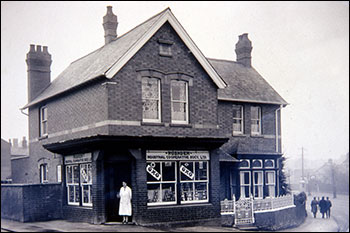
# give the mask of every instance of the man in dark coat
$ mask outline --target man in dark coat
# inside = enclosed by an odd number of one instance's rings
[[[315,218],[316,218],[317,210],[318,200],[317,202],[316,198],[315,196],[311,203],[311,212],[313,213],[314,217]]]
[[[326,202],[327,203],[326,216],[328,218],[330,218],[330,209],[332,206],[332,204],[330,200],[329,201],[329,197],[325,198],[327,199]]]
[[[327,203],[325,199],[324,198],[323,196],[321,200],[319,203],[320,211],[322,215],[322,218],[324,218],[324,216],[327,210]]]

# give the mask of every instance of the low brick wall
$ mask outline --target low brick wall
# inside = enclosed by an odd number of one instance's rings
[[[7,185],[1,184],[1,217],[7,219],[24,222],[43,221],[57,219],[62,219],[62,184],[5,184]]]

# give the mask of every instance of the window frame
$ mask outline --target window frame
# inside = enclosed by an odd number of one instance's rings
[[[46,163],[42,163],[44,164],[40,164],[39,168],[40,172],[40,182],[41,184],[48,183],[48,164]]]
[[[252,195],[251,188],[251,171],[240,171],[240,198],[246,199],[250,198],[251,193]],[[249,175],[249,182],[248,184],[244,183],[242,183],[242,173],[243,175],[243,181],[244,179],[244,173],[248,173]],[[244,191],[246,186],[247,187],[249,188],[249,197],[246,197],[245,194],[245,192],[242,193],[242,188]],[[242,195],[243,193],[244,195]]]
[[[46,105],[41,107],[40,106],[39,113],[39,135],[40,137],[44,137],[48,135],[48,118],[47,114],[48,110]],[[45,128],[45,132],[44,131]],[[44,126],[45,124],[45,127]]]
[[[81,195],[80,194],[80,168],[79,164],[68,164],[70,165],[66,165],[66,184],[67,190],[66,188],[67,197],[67,201],[68,205],[79,206],[80,206]],[[74,180],[74,167],[77,166],[79,170],[79,174],[78,183],[75,183]],[[69,196],[71,187],[73,187],[74,191],[74,201],[72,202],[70,202]],[[72,167],[71,177],[72,181],[70,184],[68,181],[68,168],[71,167]],[[76,201],[76,194],[78,188],[79,196],[79,201]]]
[[[188,96],[189,90],[189,82],[185,80],[174,79],[170,81],[170,91],[171,109],[171,123],[174,124],[189,124],[189,100]],[[172,83],[174,82],[181,82],[185,83],[185,93],[186,97],[185,101],[181,100],[173,100],[173,94]],[[185,121],[177,120],[173,120],[173,103],[185,103],[186,107],[185,108],[185,116],[186,120]]]
[[[258,118],[253,118],[252,114],[251,115],[251,135],[255,136],[262,135],[261,124],[262,117],[261,108],[260,106],[251,106],[251,113],[252,113],[252,109],[256,108],[258,111]],[[253,131],[253,125],[256,125],[252,123],[254,122],[252,121],[257,121],[258,123],[258,130],[257,132]]]
[[[160,123],[161,121],[161,98],[161,79],[159,78],[148,76],[143,76],[141,79],[141,90],[142,108],[142,122],[156,123]],[[143,90],[142,85],[143,87],[143,80],[145,79],[152,79],[157,80],[158,90],[158,97],[157,99],[153,98],[143,98],[143,93],[142,95]],[[154,100],[158,101],[158,119],[149,119],[145,118],[143,108],[143,102],[147,100]]]
[[[266,190],[268,191],[266,191],[266,197],[275,197],[276,195],[276,174],[275,170],[266,170],[265,173],[265,182]],[[268,175],[268,173],[273,173],[273,183],[267,183],[268,179],[266,178]],[[269,190],[269,186],[273,186],[273,190],[274,194],[273,196],[269,195],[267,195],[268,194],[270,194]]]
[[[57,177],[57,182],[60,183],[62,183],[62,165],[57,165],[56,168],[57,173],[55,174],[57,174],[56,179]]]
[[[92,187],[92,163],[82,163],[78,165],[80,166],[79,167],[80,171],[79,170],[80,176],[80,180],[81,196],[81,200],[82,206],[85,206],[92,207]],[[90,182],[84,183],[82,181],[82,167],[84,166],[90,166],[90,170],[91,174],[90,173],[91,179],[87,181],[89,181]],[[89,202],[88,203],[84,202],[84,186],[88,186],[88,198]],[[88,174],[87,174],[88,176],[90,175]]]
[[[263,199],[264,195],[263,189],[264,187],[264,173],[261,169],[261,171],[253,171],[253,195],[254,199]],[[255,183],[255,174],[261,174],[261,183]],[[255,193],[256,195],[255,191],[255,187],[259,187],[258,188],[260,191],[257,193],[262,195],[261,196],[257,196],[256,198]],[[259,182],[259,179],[258,180]]]
[[[241,113],[241,115],[242,116],[238,117],[233,116],[233,121],[238,120],[241,122],[240,125],[241,130],[239,131],[235,131],[234,123],[235,125],[234,121],[232,125],[233,126],[232,131],[233,135],[239,135],[244,134],[244,107],[242,105],[238,105],[234,104],[233,106],[233,110],[234,112],[235,108],[239,108]]]

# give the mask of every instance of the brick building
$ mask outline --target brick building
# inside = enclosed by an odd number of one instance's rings
[[[62,216],[67,219],[97,223],[120,220],[116,195],[120,188],[122,181],[126,181],[133,191],[132,205],[133,221],[142,225],[159,223],[220,222],[220,199],[253,195],[257,198],[278,195],[278,160],[281,156],[280,117],[281,107],[287,104],[261,76],[251,66],[251,43],[246,34],[241,35],[236,46],[237,62],[206,58],[191,39],[169,8],[152,17],[121,36],[117,36],[117,16],[112,13],[112,8],[107,6],[107,14],[102,18],[105,31],[105,45],[89,54],[73,62],[52,83],[50,76],[51,57],[46,46],[32,45],[27,55],[28,75],[28,104],[22,108],[29,111],[29,171],[30,183],[62,183]]]

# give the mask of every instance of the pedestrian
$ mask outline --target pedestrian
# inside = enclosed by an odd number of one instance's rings
[[[332,206],[332,204],[330,200],[329,201],[329,197],[326,197],[327,200],[326,201],[327,204],[326,215],[327,218],[330,218],[330,209]]]
[[[132,191],[130,187],[128,187],[126,182],[122,182],[122,186],[120,189],[119,196],[120,196],[119,215],[122,216],[123,216],[123,224],[127,224],[128,222],[128,216],[131,216],[132,209],[131,207]]]
[[[323,196],[320,202],[319,203],[320,211],[322,215],[322,218],[324,218],[324,216],[327,210],[327,203]]]
[[[316,198],[315,196],[311,203],[311,210],[314,216],[314,218],[316,218],[317,210],[318,200],[317,202]]]

